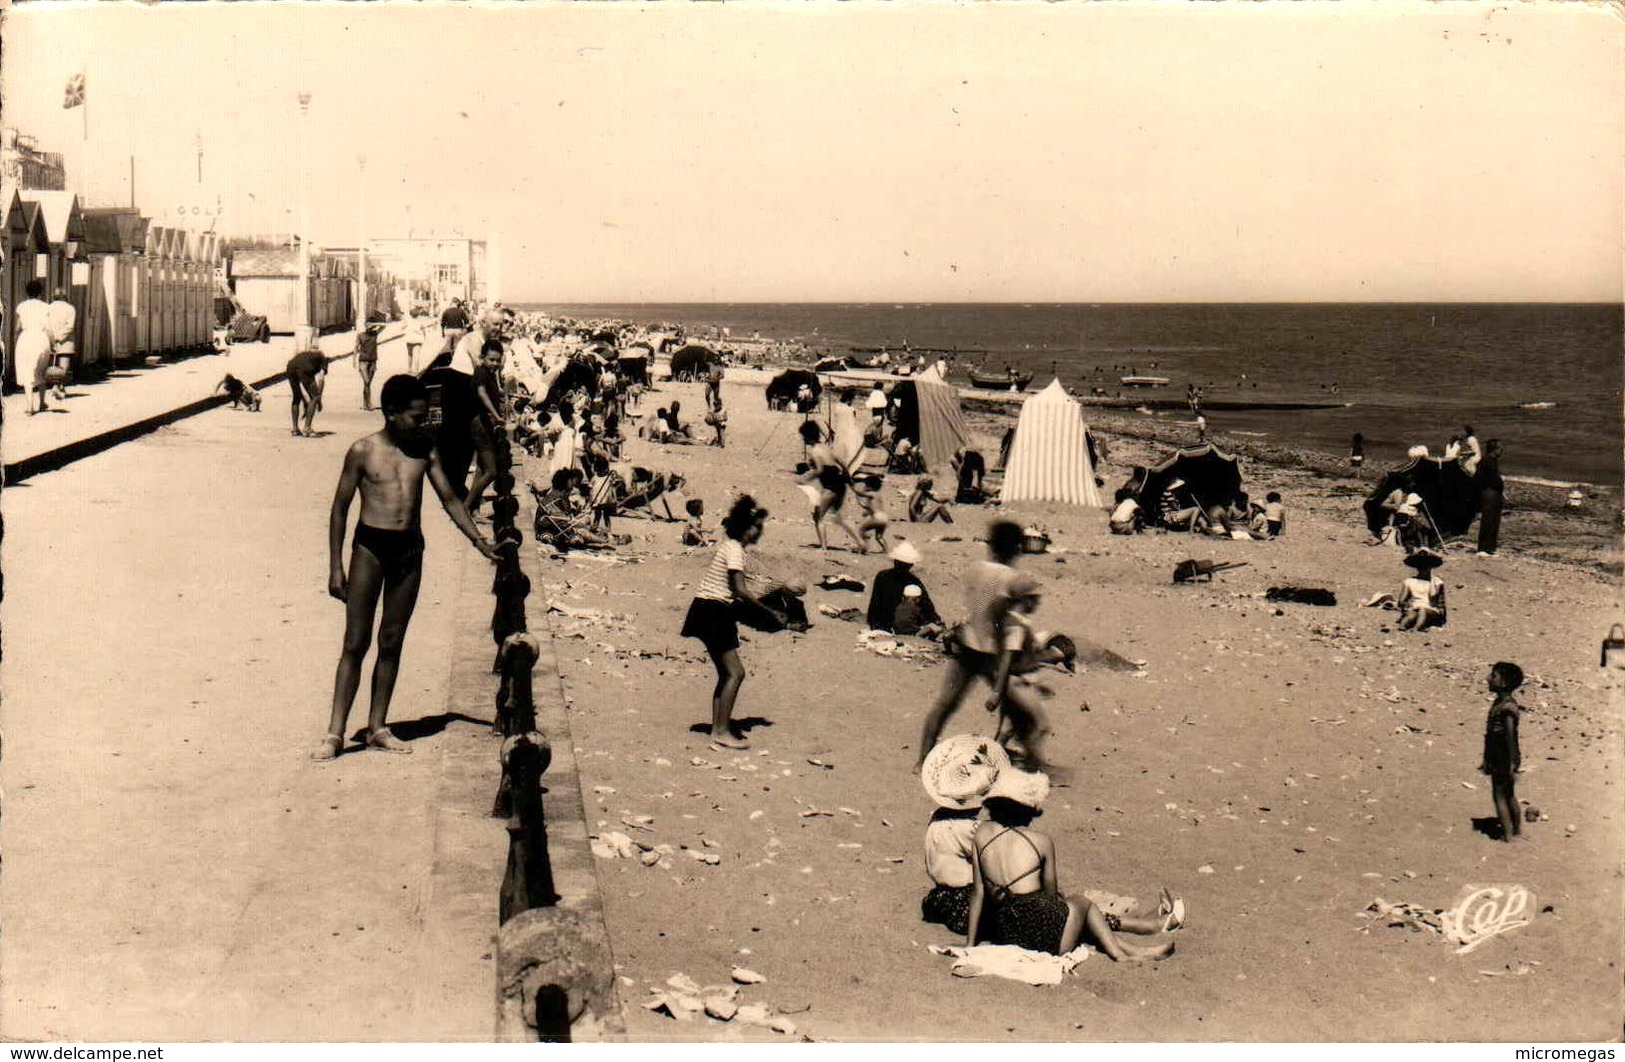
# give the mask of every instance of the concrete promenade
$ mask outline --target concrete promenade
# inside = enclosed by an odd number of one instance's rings
[[[380,424],[379,413],[361,411],[358,377],[347,359],[333,366],[316,440],[289,436],[286,384],[267,387],[261,414],[215,408],[5,489],[4,821],[1,880],[0,1037],[9,1040],[490,1040],[493,1029],[492,935],[508,837],[501,822],[487,817],[497,779],[496,740],[488,734],[490,691],[453,688],[452,654],[467,595],[489,598],[489,569],[429,498],[426,505],[427,566],[390,718],[414,755],[353,752],[323,766],[306,758],[325,726],[344,609],[326,593],[326,514],[345,447]],[[6,399],[5,459],[9,463],[175,409],[208,393],[226,371],[254,380],[280,371],[289,353],[285,339],[73,387],[72,413],[25,418],[20,396]],[[382,345],[378,381],[406,367],[399,341]],[[330,353],[350,350],[349,335],[323,340]],[[365,723],[365,681],[349,729]]]

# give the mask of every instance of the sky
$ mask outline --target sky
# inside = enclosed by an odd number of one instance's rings
[[[1009,3],[525,3],[75,4],[32,0],[5,14],[4,121],[68,156],[71,183],[94,203],[128,202],[133,157],[136,203],[162,224],[219,210],[218,228],[232,233],[308,230],[318,243],[454,232],[489,239],[500,264],[499,296],[508,301],[1620,301],[1625,215],[1625,19],[1605,8],[1572,3],[1473,4]],[[86,74],[88,109],[63,110],[63,86],[78,71]]]

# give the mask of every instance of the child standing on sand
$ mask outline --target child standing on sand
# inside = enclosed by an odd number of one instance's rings
[[[1523,673],[1517,664],[1499,661],[1491,667],[1487,681],[1488,688],[1495,695],[1487,718],[1483,760],[1480,771],[1491,779],[1493,801],[1501,829],[1501,840],[1508,842],[1521,833],[1520,811],[1515,793],[1514,776],[1521,771],[1521,753],[1518,734],[1520,707],[1513,694],[1523,683]]]
[[[738,653],[740,642],[733,606],[740,601],[759,610],[765,608],[749,588],[747,548],[760,541],[768,513],[748,495],[740,495],[721,524],[725,534],[686,614],[681,636],[701,640],[711,658],[718,677],[712,693],[711,747],[721,750],[741,750],[749,747],[748,741],[733,731],[732,715],[737,696],[746,674]]]
[[[1270,538],[1280,537],[1284,533],[1285,511],[1282,495],[1278,492],[1272,491],[1267,494],[1263,512],[1266,532]]]

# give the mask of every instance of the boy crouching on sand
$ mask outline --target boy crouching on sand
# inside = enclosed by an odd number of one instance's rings
[[[262,400],[260,393],[251,386],[228,373],[216,387],[215,393],[225,392],[233,409],[239,408],[257,412],[261,410]]]
[[[371,643],[374,617],[382,600],[369,717],[363,741],[370,748],[399,754],[412,751],[385,726],[406,631],[413,612],[421,580],[424,541],[420,525],[423,480],[427,478],[449,517],[482,554],[495,561],[495,549],[478,531],[441,466],[427,429],[428,391],[416,377],[397,375],[386,382],[380,396],[385,428],[354,443],[347,451],[330,515],[330,595],[346,604],[346,631],[336,672],[329,730],[311,756],[320,762],[335,759],[342,748],[347,719],[359,684],[361,665]],[[350,504],[359,488],[362,506],[354,537],[350,568],[346,576],[342,556]]]
[[[1495,695],[1486,723],[1483,761],[1480,770],[1490,778],[1495,809],[1501,828],[1501,840],[1508,842],[1521,833],[1520,810],[1515,793],[1514,776],[1521,771],[1521,753],[1518,734],[1520,707],[1513,694],[1523,683],[1523,673],[1516,663],[1498,662],[1491,667],[1487,682],[1489,690]]]

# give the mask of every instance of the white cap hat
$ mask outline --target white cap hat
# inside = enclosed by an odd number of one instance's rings
[[[921,597],[923,592],[919,586],[914,584],[910,584],[903,589],[902,595],[907,598],[917,598]]]
[[[922,558],[920,551],[908,539],[901,539],[890,551],[889,556],[896,562],[913,565],[919,563]]]
[[[1050,785],[1047,775],[1037,772],[1026,772],[1011,768],[1000,772],[984,795],[983,799],[1003,798],[1040,811],[1049,791]]]

